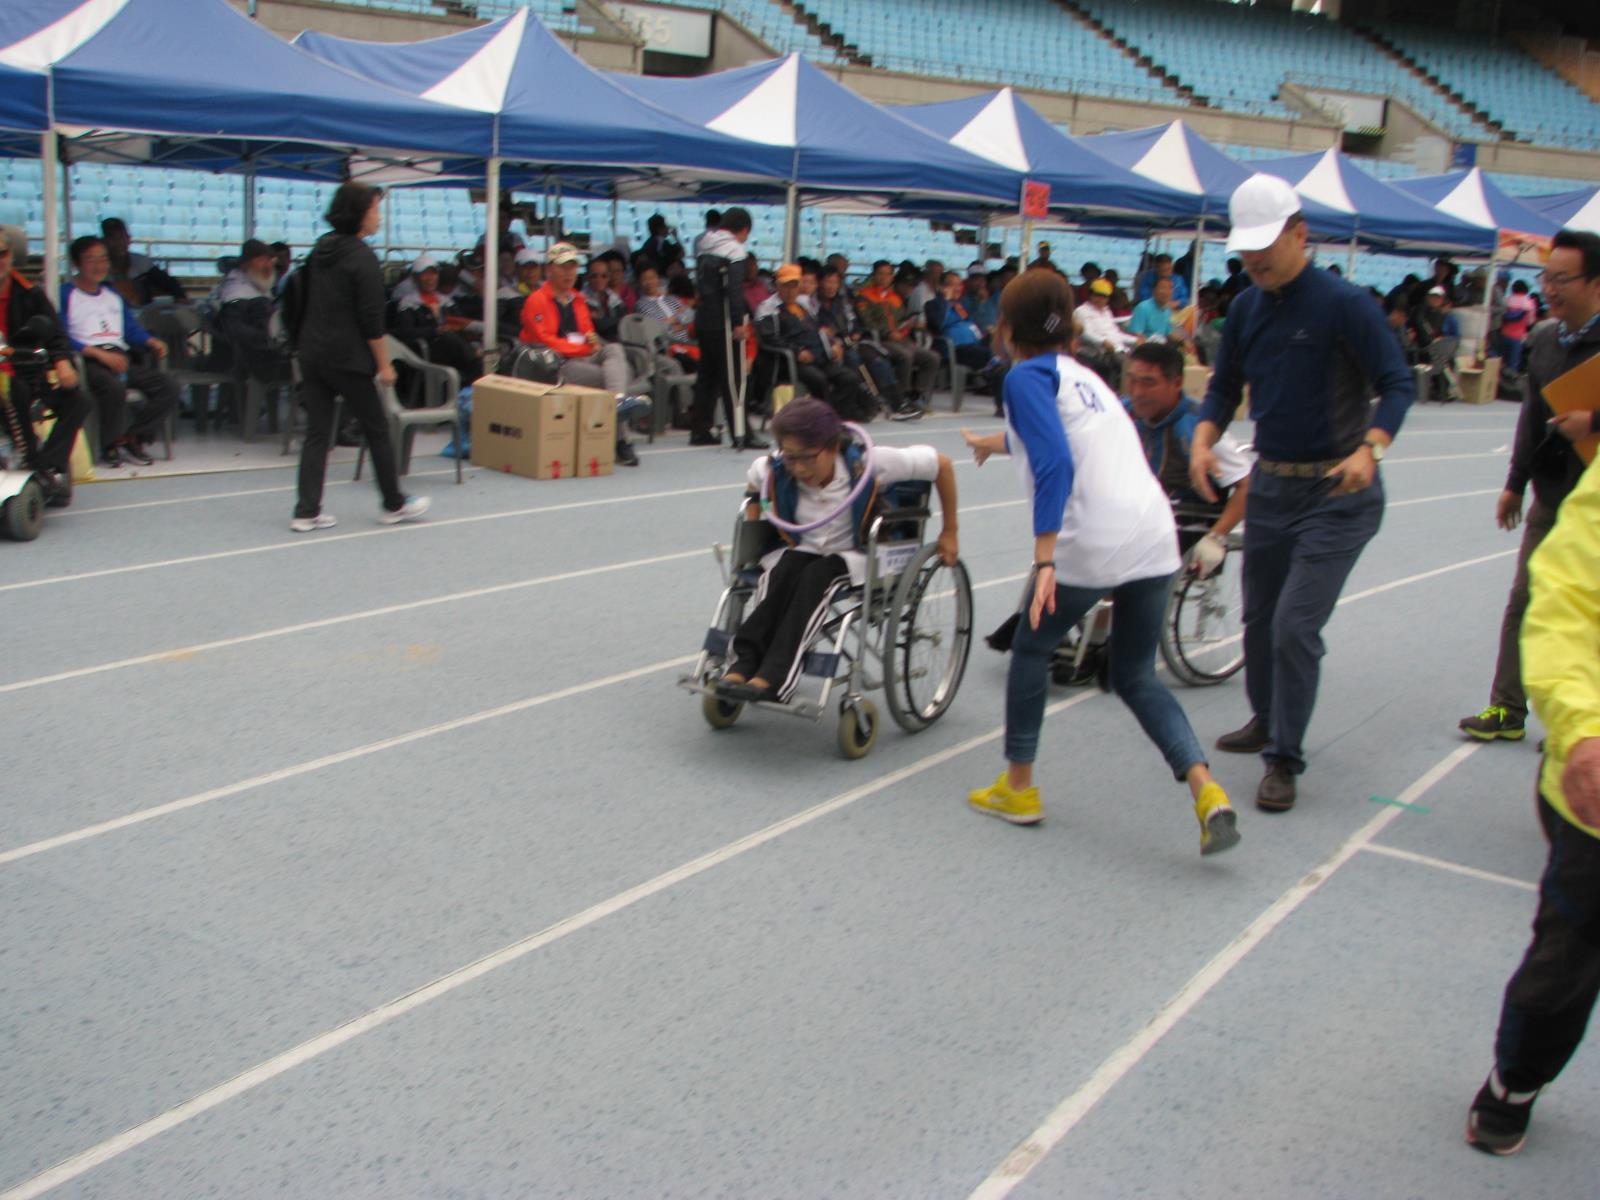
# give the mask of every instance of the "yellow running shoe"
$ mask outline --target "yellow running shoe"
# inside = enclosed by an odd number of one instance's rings
[[[978,812],[994,816],[1014,824],[1026,825],[1041,822],[1043,817],[1037,786],[1014,792],[1006,783],[1006,772],[1002,771],[994,785],[968,793],[969,805]]]
[[[1236,825],[1236,815],[1222,786],[1214,781],[1204,786],[1193,808],[1201,826],[1200,845],[1202,857],[1217,854],[1238,844],[1240,837]]]

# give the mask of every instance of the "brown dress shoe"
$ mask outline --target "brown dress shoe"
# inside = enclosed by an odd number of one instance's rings
[[[1219,737],[1214,744],[1217,749],[1228,753],[1259,753],[1267,747],[1270,741],[1267,722],[1258,717],[1253,717],[1242,727]]]
[[[1267,812],[1287,812],[1294,807],[1296,800],[1296,780],[1291,768],[1281,763],[1273,763],[1269,767],[1258,788],[1255,802],[1258,808]]]

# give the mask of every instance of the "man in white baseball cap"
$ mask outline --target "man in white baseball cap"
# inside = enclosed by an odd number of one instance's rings
[[[1306,253],[1308,230],[1298,195],[1284,180],[1259,173],[1240,185],[1231,197],[1228,251],[1239,255],[1253,286],[1239,291],[1229,309],[1210,385],[1191,444],[1191,481],[1202,496],[1214,500],[1218,463],[1211,449],[1236,412],[1248,382],[1257,463],[1251,477],[1245,519],[1243,570],[1246,688],[1253,715],[1243,727],[1217,739],[1218,750],[1263,754],[1267,770],[1256,795],[1259,809],[1286,812],[1296,803],[1297,778],[1306,768],[1304,742],[1320,680],[1321,632],[1360,553],[1381,524],[1385,497],[1377,468],[1415,396],[1415,383],[1380,308],[1363,289],[1311,265]]]

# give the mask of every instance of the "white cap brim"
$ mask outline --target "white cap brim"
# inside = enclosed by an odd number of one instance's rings
[[[1261,251],[1267,248],[1280,236],[1289,218],[1285,217],[1263,225],[1235,227],[1231,229],[1226,242],[1226,253]]]

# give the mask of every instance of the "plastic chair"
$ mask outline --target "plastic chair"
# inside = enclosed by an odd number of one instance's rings
[[[391,334],[385,337],[386,350],[392,362],[405,365],[422,377],[424,398],[434,403],[418,408],[401,407],[393,386],[383,386],[380,391],[398,461],[399,475],[409,473],[415,435],[418,428],[451,425],[454,434],[456,484],[462,483],[462,456],[460,452],[464,441],[459,402],[460,382],[455,368],[427,362]],[[368,445],[364,438],[358,454],[354,479],[360,479]]]
[[[255,433],[255,414],[238,389],[232,373],[202,369],[200,365],[200,349],[193,343],[205,332],[199,312],[192,307],[167,304],[151,304],[138,313],[140,322],[151,333],[167,344],[169,353],[163,364],[180,388],[203,389],[204,401],[195,395],[195,418],[197,430],[204,430],[211,389],[226,386],[233,390],[240,413],[241,429],[245,441],[252,441]]]
[[[673,401],[681,392],[688,395],[684,408],[691,406],[697,376],[684,370],[678,359],[670,353],[671,337],[667,325],[660,320],[638,314],[630,314],[623,317],[619,325],[619,339],[625,347],[635,347],[649,354],[653,358],[654,368],[651,378],[651,395],[655,411],[669,424],[676,418],[677,406]],[[659,422],[652,421],[648,440],[653,442]]]

